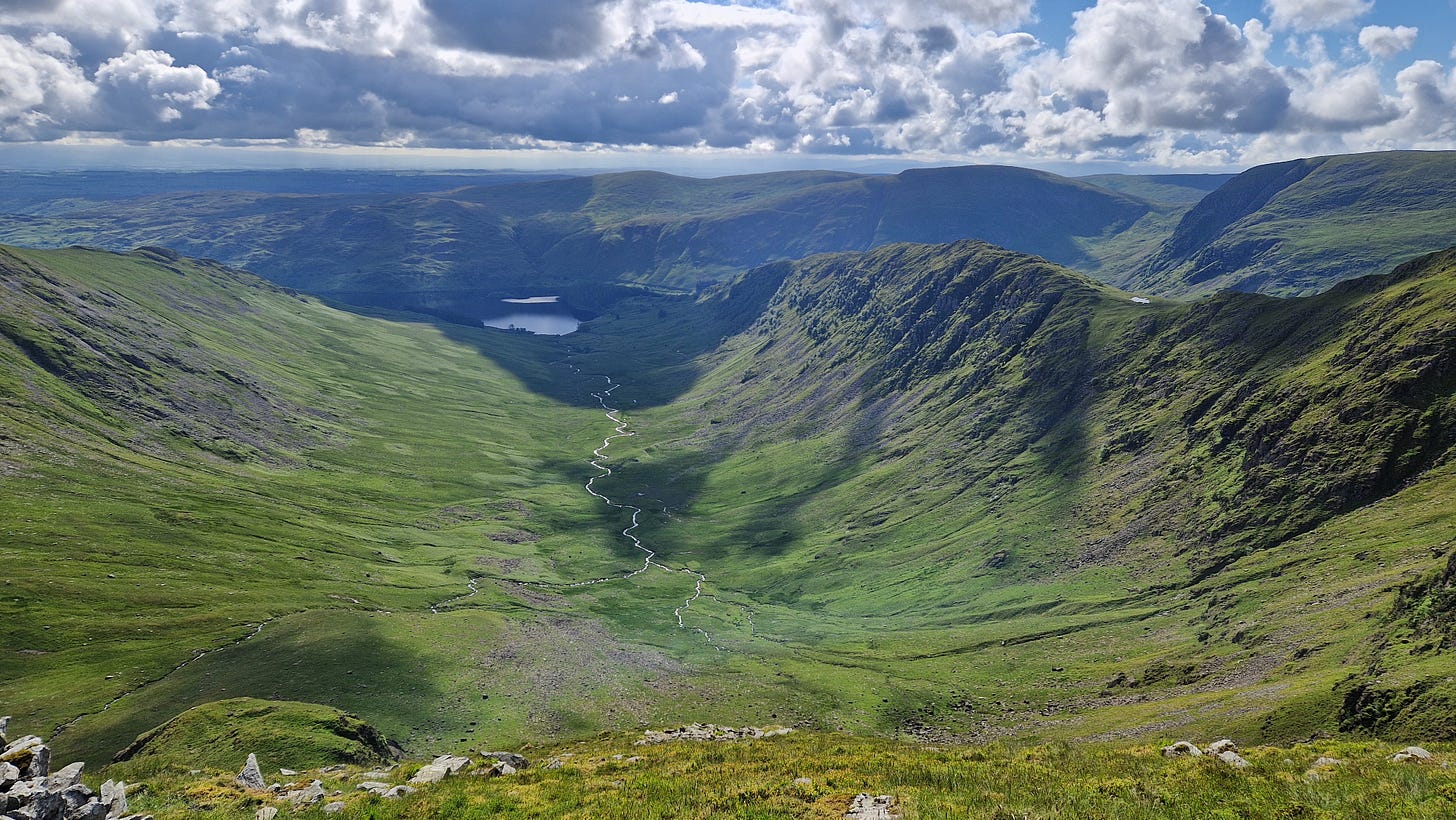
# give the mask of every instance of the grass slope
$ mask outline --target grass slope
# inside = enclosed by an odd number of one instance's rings
[[[1456,226],[1456,213],[1449,207],[1456,190],[1456,154],[1449,152],[1388,152],[1298,160],[1257,167],[1238,176],[1191,208],[1159,250],[1137,266],[1128,266],[1126,275],[1109,278],[1117,284],[1179,297],[1231,289],[1283,295],[1314,294],[1346,279],[1381,273],[1404,261],[1448,246]]]

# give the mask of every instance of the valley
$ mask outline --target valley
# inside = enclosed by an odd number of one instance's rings
[[[224,189],[32,203],[3,226],[7,242],[94,247],[0,250],[0,515],[7,572],[0,593],[0,709],[69,759],[102,762],[187,709],[242,698],[324,705],[354,714],[416,757],[469,748],[564,745],[683,722],[793,726],[812,738],[888,738],[933,745],[1151,744],[1192,736],[1286,745],[1330,736],[1452,742],[1450,563],[1456,541],[1456,262],[1440,201],[1453,155],[1396,153],[1263,167],[1229,178],[1070,178],[1009,168],[937,169],[884,177],[809,171],[701,181],[644,173],[480,183],[447,191],[406,190],[249,193]],[[479,305],[552,293],[582,313],[562,335],[483,327]],[[1368,221],[1387,243],[1305,229],[1314,219]],[[1392,193],[1416,173],[1433,181],[1423,196]],[[1348,190],[1354,174],[1372,182],[1368,198]]]

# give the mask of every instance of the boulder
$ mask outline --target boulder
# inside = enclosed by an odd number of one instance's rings
[[[54,789],[63,789],[80,784],[84,766],[84,762],[76,762],[68,765],[51,775],[49,785]]]
[[[274,820],[277,816],[279,812],[278,808],[270,806],[265,806],[258,809],[255,815],[255,820]]]
[[[260,791],[266,790],[267,785],[261,773],[255,754],[249,753],[244,767],[237,777],[237,782],[249,789]]]
[[[1231,750],[1226,749],[1219,752],[1215,755],[1219,760],[1229,765],[1240,769],[1249,767],[1251,765],[1236,752]]]
[[[529,767],[529,761],[523,756],[519,754],[508,752],[486,752],[481,754],[481,757],[486,760],[492,760],[508,764],[517,769],[524,769]]]
[[[1389,760],[1393,762],[1425,763],[1433,760],[1433,754],[1419,746],[1409,746],[1392,755]]]
[[[128,813],[129,808],[126,793],[126,784],[122,781],[108,780],[101,785],[100,796],[100,802],[108,808],[108,817],[119,817]]]
[[[457,773],[470,763],[468,758],[441,755],[420,769],[408,782],[413,783],[435,783]]]
[[[21,779],[21,772],[17,767],[9,763],[0,763],[0,791],[8,790],[10,786],[17,782]]]
[[[382,797],[390,799],[394,799],[406,796],[415,793],[417,790],[407,785],[398,785],[388,790]]]
[[[1166,757],[1188,756],[1193,757],[1199,757],[1203,756],[1203,752],[1195,745],[1187,741],[1179,741],[1162,749],[1162,754]]]
[[[1206,752],[1211,755],[1218,755],[1225,751],[1230,751],[1237,752],[1238,748],[1234,741],[1225,738],[1214,742],[1207,747]]]
[[[0,746],[3,746],[7,743],[6,739],[8,728],[8,724],[11,718],[8,716],[0,716]]]
[[[334,801],[325,805],[322,810],[326,814],[335,814],[343,811],[346,804],[341,801]]]
[[[297,775],[300,773],[298,771],[285,768],[279,768],[279,774],[284,777],[292,777]]]
[[[386,782],[374,781],[367,781],[359,783],[356,787],[357,790],[365,791],[381,795],[388,791],[392,788],[392,784]]]
[[[302,789],[287,792],[284,797],[296,806],[303,806],[312,805],[323,800],[326,793],[319,780],[314,780],[310,785]]]

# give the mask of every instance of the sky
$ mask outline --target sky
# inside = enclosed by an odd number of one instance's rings
[[[573,169],[652,168],[709,174],[800,167],[895,168],[927,163],[1005,163],[1060,170],[1223,171],[1302,156],[1394,149],[1456,149],[1456,0],[176,0],[0,0],[0,167],[364,167]]]

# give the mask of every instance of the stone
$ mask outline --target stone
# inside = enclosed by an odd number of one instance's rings
[[[80,784],[84,766],[84,762],[75,762],[50,775],[50,787],[57,789],[63,789]]]
[[[325,805],[322,810],[326,814],[333,814],[341,812],[344,810],[346,804],[341,801],[334,801]]]
[[[524,769],[529,767],[529,761],[523,756],[519,754],[508,752],[487,752],[480,754],[483,759],[507,763],[517,769]]]
[[[1236,752],[1225,749],[1224,751],[1218,752],[1215,756],[1223,762],[1236,768],[1246,768],[1251,765]]]
[[[896,805],[895,797],[887,795],[871,795],[862,793],[855,796],[848,811],[843,817],[855,820],[898,820],[901,816]]]
[[[34,748],[26,773],[31,778],[47,777],[49,773],[51,753],[48,747],[44,745],[40,745]]]
[[[388,771],[374,770],[354,775],[358,780],[367,780],[376,781],[383,780],[389,777]]]
[[[127,814],[129,809],[126,793],[126,784],[122,781],[114,781],[109,779],[101,784],[100,797],[100,802],[108,808],[108,817],[117,817]]]
[[[1206,750],[1208,754],[1216,756],[1225,751],[1238,751],[1238,748],[1234,741],[1227,739],[1221,739],[1209,745]]]
[[[312,805],[323,800],[326,793],[319,780],[314,780],[310,785],[302,789],[287,792],[284,797],[296,806]]]
[[[358,784],[355,789],[382,795],[392,788],[392,784],[386,782],[374,781],[366,781]]]
[[[282,776],[287,777],[292,777],[297,775],[300,773],[297,771],[285,768],[280,768],[278,773]]]
[[[1322,756],[1314,761],[1311,767],[1316,769],[1321,768],[1327,768],[1345,765],[1345,760]]]
[[[793,781],[794,785],[804,787],[809,787],[813,785],[812,779],[807,777],[798,777]]]
[[[21,779],[21,772],[17,767],[9,763],[0,763],[0,791],[8,790],[9,787]]]
[[[266,790],[267,785],[261,773],[255,754],[249,753],[243,768],[237,777],[237,782],[249,789],[260,791]]]
[[[1195,745],[1187,741],[1179,741],[1162,749],[1162,754],[1166,757],[1188,756],[1193,757],[1199,757],[1203,756],[1203,752]]]
[[[97,802],[88,802],[74,809],[66,811],[64,815],[65,820],[106,820],[108,815],[106,806]]]
[[[94,794],[90,789],[79,783],[75,783],[59,790],[65,806],[64,812],[68,817],[85,806],[94,802]],[[50,788],[53,791],[57,790],[54,785]]]
[[[278,808],[270,806],[265,806],[258,809],[255,815],[255,820],[274,820],[277,816],[279,812]]]
[[[61,793],[48,791],[42,787],[32,791],[26,804],[14,813],[25,820],[60,820],[64,807],[63,799]]]
[[[394,799],[406,796],[415,793],[417,790],[407,785],[398,785],[388,790],[382,797],[390,799]]]
[[[1409,746],[1390,756],[1389,760],[1393,762],[1404,763],[1424,763],[1433,760],[1433,755],[1428,751],[1421,747],[1415,746]]]
[[[664,731],[650,730],[645,731],[642,739],[634,742],[637,746],[676,741],[698,741],[758,739],[785,735],[793,731],[789,728],[764,729],[756,727],[724,727],[711,724],[692,724]]]
[[[3,746],[7,743],[6,739],[8,728],[8,724],[11,718],[12,717],[8,716],[0,716],[0,746]]]
[[[436,783],[458,772],[470,763],[468,758],[441,755],[420,769],[408,782],[413,783]]]

